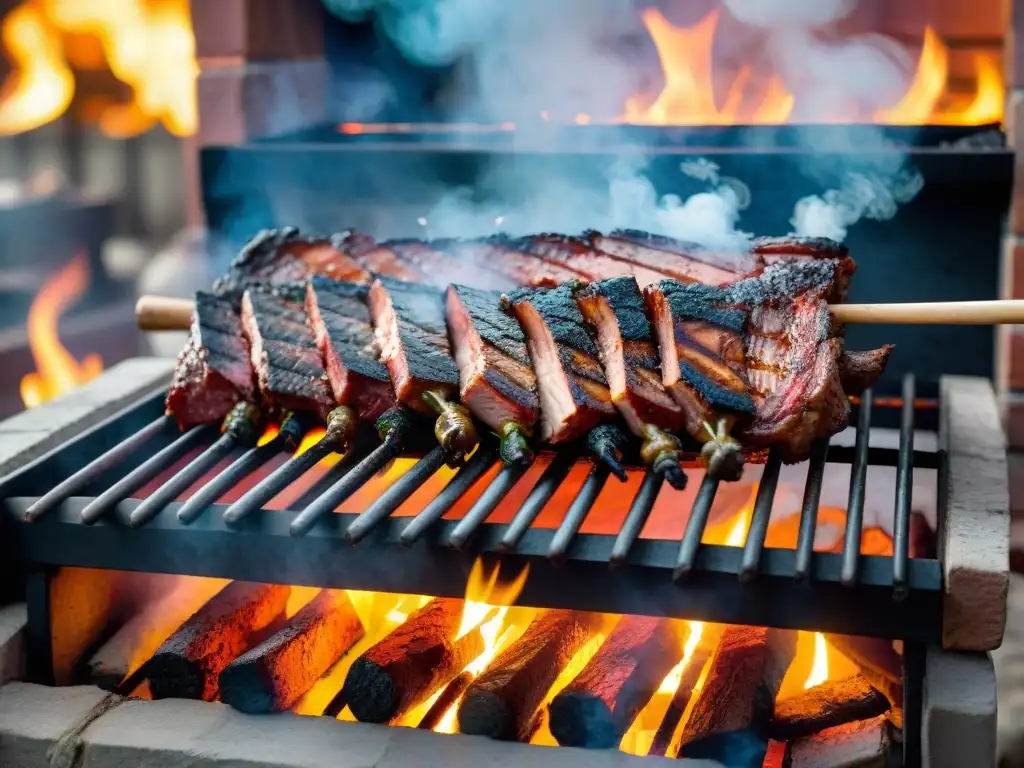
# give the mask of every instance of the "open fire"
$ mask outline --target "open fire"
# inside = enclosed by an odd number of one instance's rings
[[[32,407],[55,397],[96,377],[103,369],[102,359],[96,354],[89,354],[79,361],[61,343],[58,327],[59,320],[64,311],[79,298],[88,287],[90,274],[89,262],[84,254],[78,254],[62,269],[48,280],[34,299],[28,314],[27,329],[30,348],[37,369],[25,375],[20,384],[21,397],[26,407]]]

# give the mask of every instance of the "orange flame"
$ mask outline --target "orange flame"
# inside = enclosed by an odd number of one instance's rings
[[[74,78],[64,58],[62,44],[58,33],[35,4],[27,3],[10,11],[4,18],[0,36],[13,68],[0,91],[0,134],[7,135],[24,132],[45,124],[59,117],[71,103],[75,90]]]
[[[635,124],[678,125],[775,124],[787,122],[797,101],[777,73],[770,76],[758,102],[751,84],[753,69],[749,66],[742,67],[733,78],[719,104],[714,85],[713,54],[719,11],[712,11],[692,27],[676,27],[659,10],[648,8],[642,12],[641,18],[656,47],[664,77],[664,87],[653,103],[638,95],[629,98],[623,108],[622,121]],[[1002,120],[1005,90],[999,64],[983,54],[976,57],[977,82],[974,98],[956,108],[942,106],[948,93],[949,51],[934,29],[927,27],[914,75],[904,96],[894,106],[878,110],[870,117],[875,123],[905,125],[934,124],[979,125]],[[859,116],[851,115],[841,119],[855,120]]]
[[[30,347],[37,370],[24,376],[20,384],[20,393],[26,407],[32,407],[55,397],[96,377],[103,370],[102,359],[96,354],[89,354],[79,363],[60,341],[58,330],[59,317],[84,291],[88,285],[90,272],[88,260],[84,254],[79,254],[43,286],[29,309],[27,324]]]
[[[467,584],[465,602],[462,619],[456,639],[461,638],[482,622],[492,612],[492,606],[508,606],[513,604],[525,585],[529,572],[528,563],[512,581],[506,584],[498,584],[500,564],[496,564],[490,574],[486,574],[482,559],[477,558],[472,567]]]
[[[81,38],[98,40],[112,74],[133,89],[130,103],[107,105],[98,117],[101,130],[112,137],[132,137],[160,122],[172,133],[181,137],[195,133],[197,122],[195,83],[198,73],[188,0],[27,0],[3,19],[2,38],[16,67],[4,87],[5,96],[0,104],[0,132],[15,133],[42,125],[60,116],[67,108],[74,92],[74,79],[65,57],[65,45]]]
[[[804,684],[805,689],[811,688],[825,682],[829,677],[829,663],[827,647],[823,633],[815,633],[814,655],[811,670]]]

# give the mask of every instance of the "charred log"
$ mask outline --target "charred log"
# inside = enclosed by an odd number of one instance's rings
[[[469,662],[483,651],[483,638],[476,629],[456,640],[463,610],[463,600],[438,597],[413,614],[401,625],[357,659],[349,671],[343,687],[344,695],[352,712],[359,721],[381,723],[393,721],[426,699],[440,686],[460,672]]]
[[[220,673],[221,700],[240,711],[255,714],[284,711],[290,707],[347,651],[364,635],[364,628],[346,592],[323,590],[294,616],[285,627],[237,658]]]
[[[889,719],[898,728],[902,728],[903,689],[902,684],[902,659],[893,647],[891,640],[847,635],[825,634],[826,641],[850,660],[859,666],[862,674],[890,703]]]
[[[553,699],[549,711],[551,733],[561,745],[591,748],[614,748],[681,656],[683,644],[680,624],[670,620],[645,617],[625,617],[619,621],[612,633],[575,679]]]
[[[784,768],[832,768],[837,765],[846,768],[884,768],[890,764],[890,726],[883,715],[872,719],[849,723],[826,729],[810,736],[794,740],[788,744],[783,764]]]
[[[779,740],[791,740],[811,735],[825,729],[855,721],[872,718],[887,712],[890,707],[889,701],[861,674],[838,680],[831,680],[808,689],[795,696],[777,702],[770,730],[771,738]]]
[[[468,688],[458,710],[459,729],[462,733],[506,740],[528,740],[537,710],[561,670],[578,650],[598,631],[602,623],[601,615],[567,610],[545,611],[534,620],[518,640],[499,655],[477,680]]]
[[[709,672],[681,735],[679,756],[717,760],[732,766],[758,768],[762,765],[767,748],[769,724],[772,718],[775,700],[785,674],[795,655],[797,632],[771,628],[736,626],[726,629],[711,662]]]
[[[233,582],[209,601],[164,642],[144,667],[153,697],[157,699],[167,697],[214,700],[219,692],[218,680],[221,671],[250,646],[255,634],[283,615],[290,591],[289,586]]]

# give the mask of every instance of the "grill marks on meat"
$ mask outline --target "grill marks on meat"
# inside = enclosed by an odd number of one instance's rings
[[[425,391],[435,390],[447,399],[454,399],[459,387],[459,373],[450,348],[446,323],[444,294],[434,287],[404,282],[382,277],[375,281],[369,292],[370,310],[374,323],[375,341],[381,352],[381,360],[387,366],[398,403],[424,414],[436,415],[433,409],[422,397]]]
[[[196,303],[189,340],[178,358],[166,403],[167,413],[174,416],[180,428],[184,430],[193,426],[223,419],[239,399],[251,399],[254,387],[247,346],[241,334],[241,319],[232,301],[199,291],[196,295]]]
[[[250,348],[250,355],[261,393],[268,403],[282,409],[312,411],[324,416],[334,406],[322,357],[304,311],[305,286],[301,284],[288,284],[268,289],[251,288],[245,291],[242,300],[242,327]]]
[[[635,261],[618,260],[598,250],[584,239],[556,234],[541,234],[520,239],[516,243],[517,247],[524,252],[536,256],[545,261],[577,272],[590,281],[604,280],[631,274],[642,286],[669,277],[668,273]]]
[[[487,264],[474,264],[472,269],[466,269],[469,265],[448,253],[437,244],[430,244],[414,240],[390,241],[387,246],[394,252],[403,265],[409,266],[424,277],[421,281],[444,289],[454,282],[466,282],[477,288],[485,290],[502,290],[514,287],[517,283],[497,272],[492,271]]]
[[[762,264],[757,255],[752,253],[739,253],[731,254],[714,252],[696,244],[679,241],[671,238],[633,230],[616,230],[607,235],[597,232],[588,232],[585,237],[592,247],[615,258],[651,269],[682,282],[698,282],[712,286],[729,284],[759,268]]]
[[[705,422],[713,424],[720,415],[754,416],[754,404],[747,391],[743,336],[746,314],[743,308],[734,306],[728,290],[697,284],[685,284],[671,279],[646,287],[644,296],[649,315],[657,333],[661,355],[663,384],[683,410],[687,432],[696,437],[708,437],[703,426]]]
[[[229,267],[228,272],[214,283],[214,292],[219,295],[240,293],[250,286],[259,284],[297,282],[312,274],[323,274],[339,280],[369,282],[369,276],[365,269],[346,253],[347,249],[365,249],[366,237],[347,231],[328,238],[303,237],[296,228],[289,227],[275,230],[263,230],[245,245]]]
[[[573,295],[579,283],[568,283],[551,289],[522,289],[502,297],[504,306],[515,315],[527,338],[530,356],[537,379],[541,408],[540,439],[552,443],[566,442],[580,436],[615,413],[606,379],[598,359],[598,349],[584,327],[584,321]]]
[[[674,432],[682,427],[683,415],[679,406],[668,393],[662,383],[661,362],[653,329],[647,317],[640,289],[634,277],[621,277],[590,284],[577,293],[577,302],[583,316],[596,333],[599,354],[608,381],[612,400],[635,435],[644,436],[643,424],[651,424]]]
[[[460,399],[476,417],[496,431],[507,421],[530,429],[538,418],[539,401],[536,376],[531,365],[525,337],[517,322],[502,311],[500,294],[454,284],[447,290],[446,313],[449,335],[460,376]]]
[[[369,286],[361,283],[341,282],[314,276],[306,286],[305,305],[317,345],[322,355],[335,403],[352,407],[358,419],[372,422],[394,404],[394,395],[387,369],[379,360],[374,344],[374,336],[368,304]]]
[[[460,240],[454,239],[435,241],[436,246],[463,262],[478,268],[485,267],[506,276],[515,286],[554,287],[564,282],[585,278],[585,274],[562,265],[548,263],[537,256],[519,250],[512,239],[502,234],[477,240]]]

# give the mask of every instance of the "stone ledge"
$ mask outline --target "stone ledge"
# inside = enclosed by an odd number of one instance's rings
[[[997,722],[996,678],[993,662],[987,653],[948,652],[930,646],[927,651],[923,700],[923,765],[927,768],[988,768],[995,766]]]
[[[139,399],[167,387],[174,364],[173,360],[161,358],[133,358],[125,361],[109,369],[96,379],[80,388],[0,422],[0,477],[17,469]]]
[[[345,722],[288,713],[270,716],[245,715],[220,704],[178,700],[149,701],[131,700],[116,705],[85,727],[80,736],[80,759],[75,768],[130,768],[205,766],[250,768],[446,768],[457,765],[501,767],[529,765],[533,768],[720,768],[717,762],[634,757],[620,752],[541,747],[492,741],[482,737],[450,736],[411,729]],[[108,694],[97,688],[54,688],[13,682],[0,690],[0,765],[22,768],[51,768],[46,751],[96,710]]]
[[[27,622],[27,608],[25,603],[15,603],[0,607],[0,686],[12,681],[23,679],[25,670],[25,629]]]
[[[1010,519],[1006,449],[995,399],[990,382],[981,378],[943,377],[941,384],[941,442],[947,456],[948,479],[945,506],[940,512],[943,520],[939,554],[943,572],[943,647],[951,650],[988,651],[1000,647],[1005,626],[1009,571]]]

